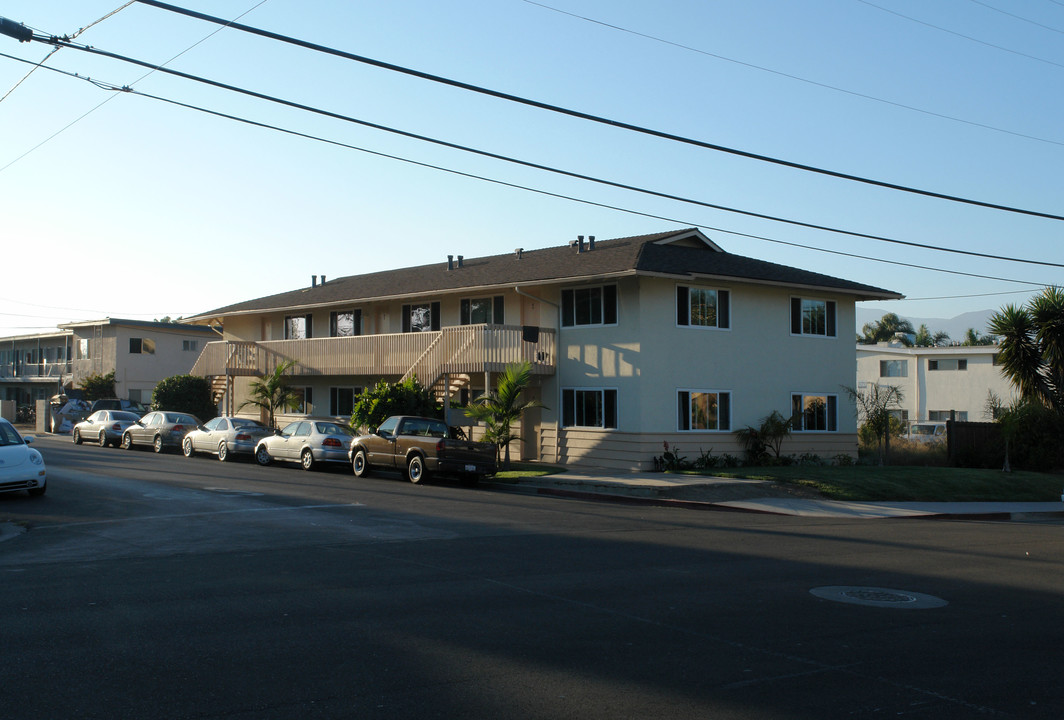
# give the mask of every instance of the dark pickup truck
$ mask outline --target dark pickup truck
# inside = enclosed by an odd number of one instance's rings
[[[392,416],[383,422],[373,433],[357,437],[350,446],[349,455],[354,473],[358,477],[366,477],[374,468],[405,471],[406,477],[413,483],[422,482],[435,473],[453,475],[470,484],[475,484],[482,477],[494,474],[497,470],[495,445],[487,443],[451,438],[448,426],[442,420],[413,416]]]

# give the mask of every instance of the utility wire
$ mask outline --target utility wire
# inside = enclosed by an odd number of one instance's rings
[[[1025,17],[1000,9],[980,0],[969,0],[973,3],[1007,16],[1059,34],[1064,34],[1064,30],[1040,23]]]
[[[807,228],[879,241],[888,243],[973,257],[1051,267],[1064,268],[1064,264],[942,247],[851,231],[739,209],[639,187],[515,158],[406,131],[239,87],[160,66],[154,70],[237,93],[401,136],[497,160],[577,179],[694,205]],[[73,44],[54,38],[59,45],[151,68],[149,63],[95,48]],[[106,89],[133,90],[128,86],[98,84]],[[5,57],[12,57],[1,53]]]
[[[87,81],[102,89],[123,92],[246,124],[357,151],[367,154],[445,173],[587,205],[668,222],[684,227],[694,226],[717,232],[808,250],[875,262],[947,274],[1043,287],[1045,283],[957,271],[867,256],[776,239],[712,226],[702,223],[649,213],[575,197],[478,175],[385,153],[289,129],[135,90],[126,86],[113,85],[75,74],[53,68],[45,68],[54,72]],[[6,57],[24,62],[29,62],[1,53],[0,57]]]
[[[532,0],[521,0],[528,4],[604,27],[713,58],[742,66],[859,98],[934,117],[1031,140],[1060,146],[1064,146],[1064,142],[1010,130],[913,106],[851,90],[714,53],[701,49],[575,13]]]
[[[135,0],[140,3],[208,22],[223,24],[241,31],[354,61],[493,97],[593,122],[685,144],[836,178],[933,198],[1008,212],[1056,220],[1064,220],[1064,216],[971,199],[863,177],[758,154],[648,128],[486,88],[370,58],[257,28],[229,21],[155,0]],[[34,37],[39,41],[50,42]]]

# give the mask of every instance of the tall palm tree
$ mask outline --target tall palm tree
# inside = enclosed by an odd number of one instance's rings
[[[998,357],[1002,371],[1016,385],[1024,399],[1034,400],[1064,415],[1064,289],[1048,286],[1025,307],[1007,305],[991,317],[988,326],[991,332],[998,336],[1001,349]]]
[[[504,451],[503,470],[510,469],[510,442],[522,439],[513,432],[513,425],[527,409],[546,407],[537,400],[522,400],[521,396],[531,381],[531,363],[527,362],[508,365],[500,377],[495,390],[489,391],[476,398],[465,410],[467,417],[484,422],[486,430],[483,440],[497,444],[498,450]]]
[[[286,374],[296,364],[296,360],[292,359],[282,362],[261,379],[254,380],[250,384],[250,397],[239,406],[239,411],[248,406],[254,406],[259,408],[267,414],[269,427],[274,427],[276,410],[296,410],[300,399],[299,391],[287,384]]]
[[[863,337],[860,341],[865,344],[873,344],[898,338],[905,345],[911,345],[910,336],[915,334],[912,324],[909,320],[902,318],[895,313],[885,313],[880,320],[867,323],[862,327]]]

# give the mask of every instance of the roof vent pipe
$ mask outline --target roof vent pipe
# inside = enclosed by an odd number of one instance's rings
[[[448,255],[447,258],[447,265],[448,271],[454,270],[453,269],[453,255]]]
[[[463,262],[464,258],[463,255],[458,255],[457,258],[457,266],[460,268],[464,267],[463,266]]]
[[[578,253],[584,253],[584,236],[579,234],[578,238],[577,249]]]
[[[523,248],[516,248],[514,252],[515,252],[517,259],[519,260],[522,258]]]
[[[312,287],[316,287],[317,285],[317,275],[312,275]]]
[[[324,285],[326,281],[326,277],[323,273],[321,276],[321,284]]]
[[[595,244],[595,236],[590,236],[589,234],[588,239],[588,251],[594,250]],[[323,281],[324,283],[324,278]]]

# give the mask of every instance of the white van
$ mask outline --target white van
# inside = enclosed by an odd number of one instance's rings
[[[946,438],[946,423],[940,422],[923,422],[910,425],[907,437],[910,441],[920,443],[930,443],[945,442]]]

